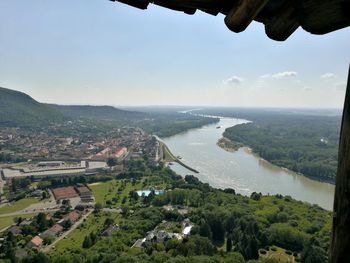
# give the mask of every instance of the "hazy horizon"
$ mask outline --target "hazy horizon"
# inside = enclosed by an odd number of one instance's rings
[[[342,111],[344,107],[317,107],[270,107],[248,106],[227,106],[223,105],[219,106],[203,105],[152,105],[148,104],[142,105],[128,105],[106,104],[80,103],[70,103],[68,104],[62,103],[61,104],[59,100],[54,103],[50,103],[45,101],[41,101],[37,99],[29,94],[19,90],[13,90],[16,91],[22,92],[27,95],[28,95],[33,99],[40,103],[47,104],[53,104],[65,106],[109,106],[117,108],[126,110],[131,109],[149,108],[150,109],[172,109],[177,108],[180,110],[186,109],[187,110],[193,110],[212,109],[210,108],[217,109],[254,109],[277,110],[311,110],[320,111],[318,110]],[[10,89],[8,88],[4,87],[0,87],[0,88]]]
[[[199,12],[192,16],[151,5],[145,12],[128,6],[108,1],[75,1],[43,2],[39,0],[27,1],[12,0],[0,2],[0,86],[25,92],[41,102],[65,104],[126,106],[169,105],[228,107],[289,108],[343,108],[350,54],[350,27],[322,36],[311,35],[300,28],[285,42],[272,41],[265,35],[263,25],[255,22],[244,33],[234,34],[226,28],[222,15],[212,16]]]

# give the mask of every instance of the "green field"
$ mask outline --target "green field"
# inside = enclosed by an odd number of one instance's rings
[[[163,157],[164,161],[167,162],[172,162],[177,161],[177,158],[171,153],[169,149],[164,143],[160,142],[162,146],[164,156]]]
[[[122,186],[122,181],[112,180],[112,181],[101,183],[94,184],[90,184],[89,187],[92,191],[96,201],[96,203],[100,203],[105,206],[107,201],[112,201],[113,198],[117,198],[118,200],[117,202],[113,202],[113,207],[118,207],[122,204],[122,200],[124,197],[128,197],[129,192],[133,190],[135,191],[143,189],[142,188],[142,184],[138,183],[134,185],[133,186],[131,182],[125,182],[125,187],[121,193],[118,193],[118,189]]]
[[[59,241],[50,251],[48,256],[57,258],[61,255],[65,255],[78,250],[82,249],[82,244],[84,240],[85,236],[89,235],[92,231],[96,233],[102,230],[106,218],[113,218],[117,224],[120,217],[119,213],[101,213],[101,215],[96,216],[92,214],[76,229],[69,234],[66,238]]]
[[[14,219],[19,216],[10,216],[6,217],[1,217],[0,220],[0,230],[13,224],[14,223]],[[32,214],[21,215],[22,218],[30,218],[34,216],[35,214],[36,213]]]
[[[33,198],[25,198],[10,204],[6,205],[0,208],[0,215],[2,214],[6,214],[11,213],[22,210],[32,204],[39,203],[40,201],[39,199]]]
[[[294,256],[292,255],[288,255],[286,252],[286,250],[278,247],[274,246],[274,250],[271,250],[271,249],[264,255],[260,254],[260,257],[263,258],[268,259],[275,260],[278,262],[292,263],[296,262]]]

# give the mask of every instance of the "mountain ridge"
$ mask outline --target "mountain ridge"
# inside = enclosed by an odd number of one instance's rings
[[[6,88],[0,87],[0,126],[7,127],[34,127],[82,118],[87,119],[93,119],[119,121],[145,119],[149,114],[139,112],[123,110],[110,106],[77,105],[65,105],[41,103],[36,100],[26,93]]]

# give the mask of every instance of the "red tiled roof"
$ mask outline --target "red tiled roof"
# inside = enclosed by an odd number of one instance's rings
[[[39,236],[36,236],[32,238],[31,241],[32,244],[38,247],[41,246],[43,241]]]
[[[55,233],[59,233],[63,231],[63,227],[61,225],[57,224],[56,224],[52,226],[49,230]]]
[[[75,210],[70,212],[64,216],[64,219],[69,220],[72,222],[76,222],[78,220],[79,216],[79,215]]]
[[[74,187],[69,186],[71,187],[65,187],[52,189],[52,191],[56,199],[57,200],[59,200],[69,198],[78,197],[78,195],[74,188]]]
[[[90,191],[87,187],[83,186],[84,187],[78,187],[77,189],[79,193],[83,193],[90,192]]]

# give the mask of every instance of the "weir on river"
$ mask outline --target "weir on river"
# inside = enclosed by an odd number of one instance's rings
[[[224,150],[217,145],[217,141],[222,137],[222,134],[226,128],[248,122],[246,120],[229,118],[220,118],[220,122],[195,129],[167,138],[163,138],[163,140],[175,156],[182,155],[182,161],[200,173],[195,174],[175,162],[170,168],[183,176],[189,174],[193,174],[203,182],[208,182],[211,186],[219,188],[233,188],[238,193],[249,195],[253,192],[260,192],[264,194],[276,194],[289,195],[295,199],[318,205],[326,209],[331,210],[333,205],[334,191],[334,185],[333,185],[312,180],[304,176],[281,168],[271,164],[242,148],[235,152],[231,153]]]

